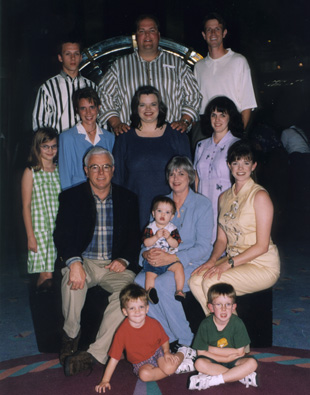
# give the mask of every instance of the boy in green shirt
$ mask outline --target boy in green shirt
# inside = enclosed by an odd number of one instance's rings
[[[194,364],[195,369],[200,373],[197,375],[191,376],[188,385],[188,389],[192,390],[197,389],[199,390],[204,389],[227,382],[239,381],[248,387],[251,386],[257,387],[256,373],[257,363],[253,357],[245,355],[245,347],[251,342],[246,329],[241,319],[233,313],[236,309],[236,294],[234,288],[229,284],[223,283],[219,283],[210,287],[208,294],[208,308],[212,314],[204,319],[201,323],[193,343],[192,347],[197,350],[197,357]]]

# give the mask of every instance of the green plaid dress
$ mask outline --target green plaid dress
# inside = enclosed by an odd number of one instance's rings
[[[46,172],[41,169],[40,171],[36,172],[32,169],[33,179],[33,184],[31,204],[32,225],[37,242],[37,253],[28,250],[28,273],[50,272],[54,272],[54,265],[56,258],[56,249],[53,240],[53,233],[55,226],[55,222],[59,204],[58,200],[58,196],[61,190],[58,169],[57,167],[54,172]]]

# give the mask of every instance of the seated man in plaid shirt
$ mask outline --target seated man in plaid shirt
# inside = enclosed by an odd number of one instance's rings
[[[62,270],[62,306],[64,317],[64,331],[60,355],[60,362],[64,367],[65,375],[70,376],[91,368],[94,362],[98,361],[104,365],[108,358],[107,353],[116,329],[124,318],[120,308],[119,293],[126,285],[134,280],[139,255],[140,241],[138,204],[136,195],[121,187],[111,183],[114,171],[114,159],[111,153],[102,147],[95,147],[89,151],[84,160],[84,167],[88,180],[84,183],[66,190],[59,197],[59,209],[54,237],[59,259],[66,265]],[[78,344],[80,336],[80,319],[88,288],[99,285],[111,294],[95,342],[89,346],[88,351],[78,351]]]

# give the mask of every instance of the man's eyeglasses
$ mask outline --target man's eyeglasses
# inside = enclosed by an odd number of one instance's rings
[[[101,165],[94,164],[88,167],[92,173],[97,173],[101,170],[100,169],[105,172],[107,172],[111,171],[111,170],[113,166],[108,164],[104,164],[100,166]]]
[[[225,309],[230,309],[233,305],[233,303],[224,303],[226,304],[219,303],[215,303],[217,304],[212,304],[215,308],[219,309],[223,309],[225,306]]]
[[[51,149],[53,150],[57,150],[57,144],[53,145],[49,145],[45,144],[40,146],[44,151],[47,151]]]

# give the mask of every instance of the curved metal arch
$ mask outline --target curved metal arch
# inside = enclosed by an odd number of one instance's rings
[[[118,57],[132,53],[137,46],[135,35],[130,36],[120,36],[107,39],[95,44],[90,47],[83,50],[82,59],[80,66],[80,71],[82,71],[83,75],[98,83],[109,67]],[[182,59],[192,68],[196,62],[203,58],[203,57],[192,48],[187,47],[170,39],[161,38],[159,44],[162,49]]]

